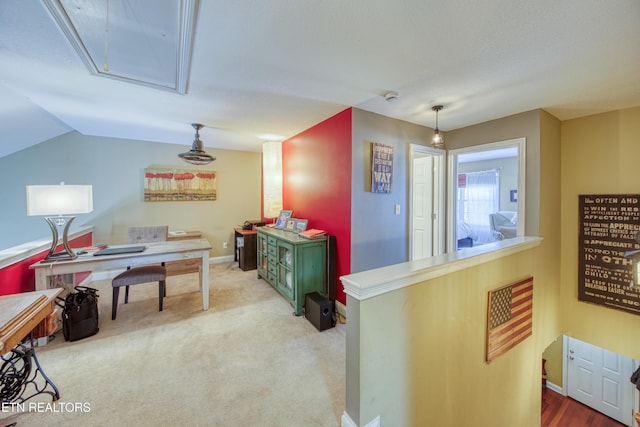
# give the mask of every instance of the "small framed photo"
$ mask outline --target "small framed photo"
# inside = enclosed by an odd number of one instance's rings
[[[294,231],[295,229],[296,224],[296,220],[294,219],[288,219],[286,222],[285,229],[289,231]]]
[[[308,221],[307,219],[303,219],[291,218],[292,221],[294,221],[294,225],[293,232],[298,233],[302,231],[305,231],[307,227]]]
[[[287,220],[292,216],[293,211],[291,210],[281,210],[278,217],[276,222],[275,225],[276,228],[285,228],[287,224]]]

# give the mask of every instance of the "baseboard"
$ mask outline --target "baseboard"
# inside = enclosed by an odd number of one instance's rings
[[[562,395],[565,395],[563,388],[551,382],[547,381],[546,384],[546,388],[550,390],[558,393]]]
[[[343,412],[343,414],[341,418],[341,427],[357,427],[357,425],[349,416],[346,412]]]
[[[217,264],[229,262],[233,262],[234,260],[234,256],[232,255],[228,255],[226,256],[222,256],[211,258],[210,259],[210,263],[215,264]]]
[[[366,423],[365,427],[380,427],[380,416],[378,416],[375,418],[367,424]]]
[[[338,301],[335,301],[335,305],[339,318],[339,322],[342,323],[346,323],[347,318],[347,314],[346,307],[345,305]]]
[[[358,427],[357,425],[350,417],[346,412],[343,412],[343,414],[341,420],[341,427]],[[380,427],[380,416],[378,416],[372,420],[363,427]]]
[[[354,423],[350,416],[346,412],[342,412],[342,422],[341,427],[357,427],[359,426],[355,423]],[[379,415],[367,423],[364,427],[380,427],[380,415]]]

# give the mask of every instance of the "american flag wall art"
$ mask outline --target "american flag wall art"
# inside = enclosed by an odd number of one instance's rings
[[[533,278],[530,277],[521,281],[490,291],[488,299],[487,331],[486,348],[486,361],[489,362],[513,348],[532,334],[533,292]]]

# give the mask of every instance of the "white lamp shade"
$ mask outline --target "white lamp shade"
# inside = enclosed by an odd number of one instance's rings
[[[92,189],[91,185],[62,185],[30,185],[26,186],[27,216],[46,215],[66,215],[88,213],[93,211]]]

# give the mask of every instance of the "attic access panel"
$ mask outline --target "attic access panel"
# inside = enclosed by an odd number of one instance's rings
[[[187,87],[196,14],[196,0],[43,0],[46,6],[74,49],[92,73],[101,76],[185,94]]]

